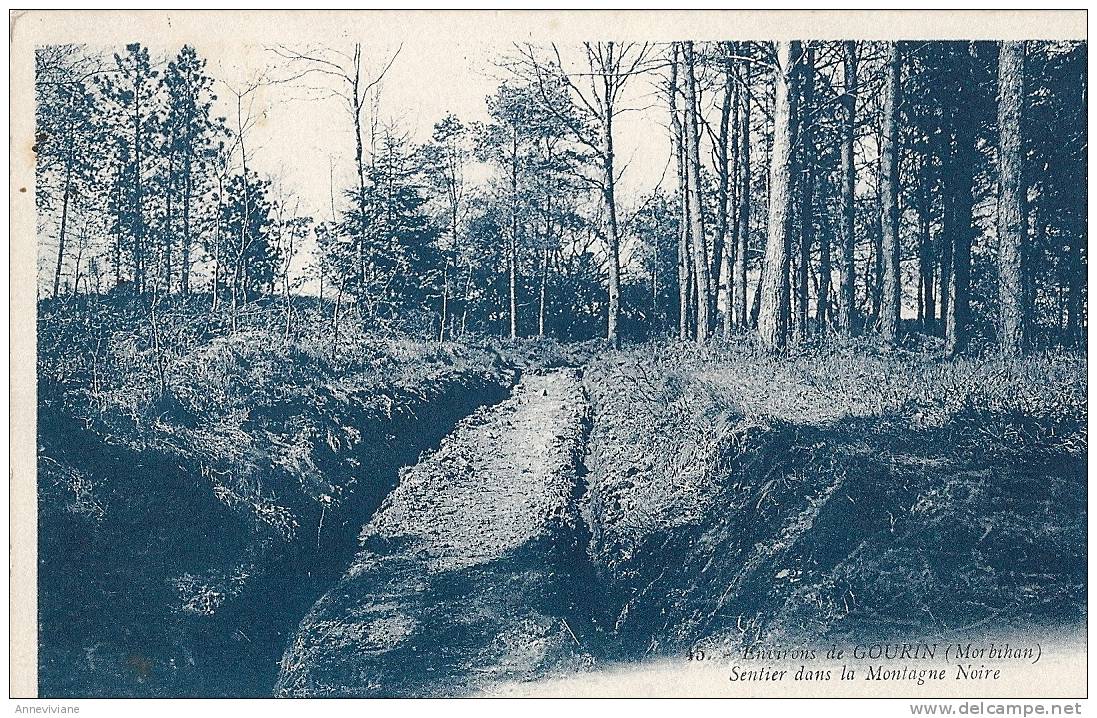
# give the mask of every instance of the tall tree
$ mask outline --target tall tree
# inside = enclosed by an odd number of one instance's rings
[[[526,199],[531,247],[538,253],[539,264],[537,284],[537,336],[545,336],[549,318],[551,266],[560,264],[553,261],[554,254],[560,251],[566,234],[578,230],[584,222],[578,211],[578,204],[586,194],[588,187],[583,171],[588,159],[571,141],[568,129],[551,113],[540,113],[529,128],[532,145],[526,169],[528,173]]]
[[[696,281],[696,338],[699,344],[705,342],[711,329],[712,287],[702,210],[701,167],[699,156],[699,138],[698,94],[696,84],[696,57],[692,41],[686,41],[683,48],[686,92],[685,97],[686,106],[685,125],[687,193],[686,197],[689,215],[690,231],[694,246],[694,273]]]
[[[1088,140],[1085,118],[1087,46],[1085,42],[1027,42],[1024,68],[1026,95],[1022,131],[1029,178],[1029,202],[1033,228],[1027,237],[1032,260],[1026,273],[1028,284],[1037,287],[1037,301],[1030,306],[1034,321],[1028,340],[1030,346],[1035,339],[1037,321],[1044,323],[1049,333],[1068,345],[1084,342],[1086,291],[1086,160]]]
[[[333,278],[339,285],[355,289],[362,319],[370,323],[397,322],[416,327],[434,324],[442,289],[440,285],[442,258],[439,248],[439,228],[428,212],[427,180],[423,175],[422,153],[402,131],[388,125],[380,131],[366,181],[366,215],[359,215],[356,199],[358,188],[353,186],[345,191],[346,207],[339,226],[340,237],[352,247],[353,265],[332,266],[345,274]],[[366,245],[364,283],[360,285],[362,256],[359,250],[358,236]]]
[[[365,161],[363,116],[372,92],[376,91],[402,50],[401,44],[373,77],[369,76],[362,44],[356,41],[349,52],[341,49],[327,48],[277,46],[271,51],[284,62],[289,72],[289,77],[281,78],[279,82],[308,82],[318,77],[328,80],[318,85],[308,86],[309,91],[322,97],[339,99],[350,116],[354,139],[355,191],[349,196],[355,204],[357,215],[363,217],[368,214],[367,183],[368,169]],[[361,287],[366,287],[368,241],[361,228],[355,236],[358,259],[358,277],[356,283]],[[371,107],[371,147],[376,140],[374,136],[377,131],[377,107]]]
[[[36,163],[36,203],[41,214],[57,211],[58,195],[60,207],[57,222],[57,251],[52,283],[52,296],[58,296],[64,267],[67,260],[66,250],[74,211],[79,198],[93,195],[97,178],[97,147],[103,139],[96,110],[96,99],[90,85],[92,79],[100,70],[98,61],[79,45],[43,46],[36,50],[36,142],[34,147]],[[80,265],[78,260],[73,271],[72,287],[75,292]]]
[[[856,200],[855,134],[857,98],[859,90],[857,79],[858,66],[857,45],[856,41],[844,41],[842,45],[842,58],[844,85],[841,97],[841,182],[842,228],[840,235],[841,245],[839,267],[839,288],[837,325],[840,331],[847,334],[852,331],[855,302],[855,267],[854,263]]]
[[[766,245],[761,278],[758,330],[763,347],[771,351],[782,351],[787,344],[789,324],[789,273],[790,221],[792,198],[792,148],[798,116],[795,74],[801,58],[800,42],[796,41],[779,41],[776,48],[775,97],[773,116],[773,137],[769,175],[769,204]]]
[[[880,312],[880,332],[885,342],[893,344],[898,340],[900,328],[901,301],[900,245],[899,228],[899,178],[898,174],[899,154],[899,136],[898,132],[900,99],[901,51],[899,43],[886,43],[886,73],[882,105],[882,128],[881,167],[882,177],[881,214],[880,220],[882,229],[881,252],[883,263],[882,294]]]
[[[998,71],[998,127],[999,133],[998,156],[999,183],[998,206],[998,273],[1000,316],[1000,330],[999,343],[1003,353],[1009,355],[1019,354],[1024,349],[1026,310],[1023,259],[1026,241],[1025,185],[1023,181],[1023,163],[1021,125],[1024,101],[1025,42],[1010,41],[1001,44]]]
[[[446,210],[446,223],[449,236],[449,247],[442,250],[444,257],[442,280],[442,294],[438,340],[442,341],[453,334],[450,318],[450,289],[452,269],[458,250],[458,227],[464,209],[465,195],[464,169],[467,150],[467,127],[452,113],[435,124],[432,140],[424,149],[424,162],[428,177],[443,199]]]
[[[649,278],[650,303],[648,327],[648,337],[660,336],[667,328],[667,318],[672,314],[667,310],[677,302],[677,287],[676,274],[678,268],[674,258],[679,237],[678,226],[679,216],[675,201],[661,190],[657,190],[651,195],[643,198],[641,206],[630,223],[631,233],[640,243],[644,270]]]
[[[525,169],[531,144],[529,129],[533,123],[533,98],[528,87],[504,83],[488,101],[488,111],[494,121],[481,130],[479,144],[481,155],[495,164],[505,178],[502,183],[508,209],[507,230],[505,234],[505,254],[508,296],[509,337],[514,340],[519,334],[518,306],[519,268],[519,249],[522,242],[520,232],[524,225],[524,191]]]
[[[804,48],[801,78],[801,115],[804,119],[800,126],[800,163],[801,193],[799,259],[797,266],[797,332],[802,341],[808,336],[809,295],[809,274],[814,238],[814,218],[815,148],[814,126],[817,119],[811,116],[814,111],[815,77],[815,49],[808,42]],[[820,280],[820,294],[823,293],[823,282]]]
[[[551,66],[540,59],[529,44],[525,49],[526,64],[533,73],[545,107],[567,125],[578,141],[586,145],[598,159],[601,169],[600,188],[605,220],[605,238],[609,257],[608,270],[607,339],[615,345],[619,344],[619,327],[621,282],[620,229],[618,222],[616,158],[614,124],[619,114],[627,109],[622,103],[625,89],[631,80],[649,69],[653,48],[650,43],[623,43],[609,41],[583,43],[585,58],[578,73],[569,72],[556,45],[552,46],[556,63]],[[550,89],[554,84],[554,74],[567,91],[579,115],[575,120],[567,115]]]
[[[259,235],[250,229],[254,226],[251,214],[253,210],[260,211],[261,205],[252,195],[253,190],[262,187],[252,181],[248,165],[250,157],[247,145],[248,136],[257,119],[250,101],[245,110],[245,101],[252,97],[259,89],[267,84],[266,78],[260,75],[237,85],[222,81],[233,96],[235,107],[235,148],[239,150],[240,167],[241,217],[235,229],[228,235],[236,240],[236,245],[230,253],[234,257],[230,289],[231,305],[231,328],[234,333],[237,328],[240,304],[247,301],[248,287],[246,280],[247,267],[245,263],[250,251],[250,245],[258,239]],[[228,227],[232,226],[225,220],[226,203],[222,202],[221,226]]]
[[[180,291],[185,294],[190,293],[190,277],[192,266],[193,225],[192,204],[204,173],[211,165],[226,132],[222,122],[212,117],[212,107],[217,98],[212,89],[213,79],[205,73],[206,60],[199,57],[194,48],[188,45],[168,64],[163,80],[167,95],[167,110],[165,120],[165,131],[169,144],[167,150],[171,160],[167,189],[170,194],[174,190],[180,192],[182,205],[181,228]],[[167,226],[169,235],[166,241],[172,242],[170,209]]]
[[[740,87],[739,97],[738,154],[738,167],[736,173],[738,207],[736,215],[738,226],[736,233],[737,246],[733,271],[733,312],[735,325],[745,329],[748,324],[746,291],[747,273],[747,256],[749,245],[751,197],[751,94],[750,89],[751,65],[749,61],[740,63],[740,75],[737,79]],[[745,55],[748,51],[746,46],[741,46]]]
[[[919,282],[918,313],[923,329],[927,334],[933,333],[936,305],[933,243],[931,239],[932,209],[932,194],[936,185],[932,176],[931,160],[928,154],[921,157],[918,166],[916,193],[916,205],[918,220],[918,252],[919,266],[918,270]]]
[[[227,261],[233,268],[234,295],[239,297],[239,301],[246,301],[250,297],[269,291],[278,276],[282,260],[277,247],[276,226],[273,220],[273,207],[269,197],[270,183],[252,173],[246,178],[241,174],[235,174],[229,178],[225,188],[226,199],[221,208],[221,221],[226,233],[238,241],[226,243],[225,249]]]
[[[689,203],[687,200],[688,186],[685,133],[683,118],[678,109],[680,91],[678,78],[681,50],[679,42],[671,43],[670,75],[668,83],[668,97],[671,125],[672,153],[675,161],[679,210],[677,259],[679,300],[678,305],[678,337],[683,340],[688,338],[690,330],[690,286],[692,282]]]
[[[954,83],[951,87],[954,101],[949,113],[952,137],[945,180],[945,200],[942,267],[943,290],[941,301],[945,322],[945,347],[948,354],[955,354],[965,348],[969,327],[969,320],[974,198],[973,185],[977,159],[976,140],[979,113],[975,95],[973,66],[976,52],[976,43],[964,43],[953,49],[951,70]]]
[[[735,81],[733,62],[731,56],[735,50],[732,42],[721,44],[722,57],[720,63],[723,85],[719,128],[714,150],[717,179],[716,224],[713,245],[712,277],[714,293],[721,293],[724,307],[723,330],[725,335],[730,334],[732,323],[732,280],[731,273],[736,245],[733,207],[734,197],[737,188],[733,176],[737,170],[738,139],[737,134],[737,116],[739,101],[738,86]],[[730,242],[726,242],[730,230]]]
[[[154,140],[158,130],[156,78],[161,74],[152,65],[147,48],[135,43],[126,46],[124,54],[115,53],[113,72],[97,76],[102,94],[106,102],[105,112],[116,139],[116,153],[114,161],[117,168],[115,213],[119,239],[126,230],[130,238],[129,251],[132,262],[132,277],[135,289],[139,294],[145,291],[148,265],[146,191],[151,168],[150,158],[155,154]],[[121,250],[119,241],[115,274],[120,277]]]

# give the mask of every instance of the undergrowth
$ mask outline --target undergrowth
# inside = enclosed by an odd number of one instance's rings
[[[676,648],[715,638],[736,643],[830,636],[845,632],[909,637],[954,632],[991,623],[1075,620],[1085,601],[1086,413],[1085,355],[1054,353],[1009,360],[994,357],[945,360],[929,352],[884,351],[864,342],[830,343],[774,359],[745,341],[700,348],[687,344],[652,344],[602,356],[588,367],[584,383],[593,405],[594,423],[587,464],[590,471],[586,511],[595,535],[590,554],[604,575],[618,649],[625,655]]]
[[[346,313],[336,342],[327,306],[302,302],[286,333],[284,307],[278,302],[248,307],[233,332],[225,306],[214,310],[205,299],[142,300],[114,297],[44,302],[39,309],[38,353],[41,681],[43,695],[269,694],[285,637],[329,577],[339,575],[353,551],[355,533],[395,481],[396,471],[438,441],[463,416],[504,396],[516,373],[505,357],[491,348],[434,342],[396,333],[366,332]]]

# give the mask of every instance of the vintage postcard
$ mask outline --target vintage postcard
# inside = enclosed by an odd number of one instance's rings
[[[909,702],[1042,700],[1068,714],[1087,694],[1088,52],[1085,11],[29,11],[9,14],[11,145],[11,696],[16,698],[181,697],[887,697]]]

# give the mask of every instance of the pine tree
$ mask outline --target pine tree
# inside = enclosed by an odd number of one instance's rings
[[[193,205],[209,180],[208,175],[217,152],[222,149],[227,131],[223,120],[212,116],[212,107],[217,98],[212,89],[213,79],[205,74],[206,61],[198,56],[194,48],[188,45],[168,64],[163,80],[167,101],[164,125],[165,153],[168,159],[168,171],[165,190],[170,198],[177,196],[181,211],[179,222],[181,252],[179,286],[182,293],[189,294],[194,230]],[[168,209],[166,242],[169,248],[175,242],[173,217]]]
[[[881,253],[883,264],[882,292],[880,310],[880,328],[883,341],[894,345],[899,338],[901,310],[901,293],[899,218],[899,121],[901,62],[900,47],[898,43],[887,43],[883,104],[881,162],[882,184],[880,220],[882,230]]]
[[[777,43],[775,82],[774,133],[770,165],[770,189],[767,239],[761,279],[758,330],[762,345],[769,351],[782,351],[787,344],[789,324],[789,280],[790,220],[792,200],[792,144],[798,118],[795,75],[801,54],[799,41],[783,41]]]
[[[998,272],[1000,315],[1000,329],[999,344],[1004,354],[1013,355],[1022,352],[1025,342],[1026,304],[1024,294],[1024,269],[1023,262],[1026,240],[1025,186],[1023,182],[1023,167],[1021,121],[1024,103],[1024,78],[1025,42],[1004,42],[1001,46],[999,61],[998,129],[999,133],[998,156],[999,185],[998,204]]]
[[[445,211],[445,225],[448,236],[448,246],[441,249],[443,256],[442,279],[442,292],[438,338],[443,341],[449,336],[453,337],[453,330],[450,320],[451,275],[458,250],[458,238],[459,226],[465,207],[465,188],[464,173],[465,159],[468,149],[468,129],[454,114],[449,114],[435,125],[431,142],[423,148],[424,169],[434,191],[441,196]]]
[[[225,197],[221,207],[221,222],[225,235],[234,239],[224,244],[226,266],[232,267],[232,290],[246,303],[249,299],[268,292],[278,275],[282,259],[276,245],[275,228],[272,216],[273,209],[269,196],[270,183],[252,173],[247,178],[247,187],[243,174],[233,174],[225,185]]]
[[[112,208],[114,213],[117,242],[115,252],[116,276],[120,281],[122,256],[128,253],[134,289],[137,293],[145,292],[150,259],[148,241],[149,214],[146,206],[149,180],[153,175],[153,159],[157,153],[156,136],[160,130],[158,110],[157,78],[161,72],[153,68],[147,48],[136,43],[125,46],[125,54],[114,54],[114,72],[96,75],[104,101],[104,118],[115,140],[112,161],[116,168]],[[128,235],[129,242],[123,252],[122,235]]]
[[[36,166],[36,204],[40,215],[52,217],[56,224],[57,248],[52,279],[52,297],[60,293],[63,270],[68,259],[66,254],[74,214],[93,211],[94,196],[98,191],[98,157],[100,148],[105,141],[96,107],[96,99],[90,83],[98,68],[98,63],[84,48],[72,45],[40,47],[36,52],[36,143],[34,147]],[[73,268],[72,289],[75,293],[80,270],[79,257]]]

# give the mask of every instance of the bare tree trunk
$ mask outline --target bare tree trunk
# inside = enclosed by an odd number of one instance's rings
[[[895,344],[899,339],[901,310],[900,246],[899,231],[898,184],[898,125],[901,59],[899,43],[887,43],[887,76],[885,82],[883,100],[883,120],[881,153],[883,180],[883,191],[881,199],[881,254],[884,266],[882,286],[880,325],[881,335],[886,343]]]
[[[193,187],[191,160],[189,148],[184,161],[183,227],[181,282],[181,292],[186,296],[190,291],[191,236],[190,231],[190,197]]]
[[[770,351],[782,351],[787,344],[789,287],[789,231],[791,203],[792,144],[797,118],[797,104],[794,75],[800,54],[800,43],[796,41],[782,41],[777,43],[777,62],[775,87],[774,132],[770,165],[770,190],[767,240],[761,280],[758,331],[763,347]]]
[[[512,137],[511,176],[511,206],[510,229],[507,246],[509,309],[509,336],[512,340],[517,338],[517,243],[518,221],[517,195],[518,171],[518,147],[517,128],[514,127]]]
[[[883,259],[883,235],[884,201],[883,197],[885,180],[884,176],[883,155],[882,151],[878,151],[875,160],[876,168],[874,180],[875,184],[875,209],[874,222],[875,232],[873,237],[872,256],[872,274],[871,283],[866,280],[869,290],[871,313],[871,326],[878,328],[882,297],[884,264]],[[884,142],[882,130],[883,122],[875,123],[874,130],[878,147],[882,149]]]
[[[848,335],[852,331],[855,300],[855,272],[854,257],[855,235],[855,199],[856,171],[854,153],[857,85],[857,50],[855,41],[845,41],[843,45],[844,90],[841,100],[842,110],[841,141],[841,170],[842,224],[839,270],[839,295],[837,325],[841,332]]]
[[[242,107],[242,95],[237,95],[237,128],[240,150],[243,185],[243,209],[240,236],[240,243],[236,254],[232,282],[231,309],[231,331],[235,333],[237,328],[239,305],[239,298],[244,280],[242,276],[243,270],[244,257],[248,244],[247,237],[250,221],[250,199],[247,160],[244,133]]]
[[[53,286],[53,297],[58,297],[60,279],[64,258],[71,191],[73,166],[74,162],[74,140],[72,127],[70,127],[66,160],[64,186],[62,202],[62,212],[59,230],[58,251]]]
[[[759,324],[759,317],[761,310],[762,289],[764,277],[764,268],[759,270],[751,305],[749,319],[749,324],[751,328],[757,328]],[[763,257],[763,265],[764,263],[764,255]]]
[[[932,209],[931,192],[930,162],[928,154],[922,163],[919,179],[918,211],[919,225],[918,233],[919,239],[919,285],[920,289],[919,312],[923,330],[926,334],[932,334],[934,330],[936,307],[934,267],[931,236],[930,235],[932,219],[931,214]]]
[[[367,209],[366,203],[365,174],[361,116],[364,99],[360,93],[361,71],[361,44],[355,42],[352,61],[353,73],[350,79],[351,91],[351,108],[355,137],[355,158],[358,188],[357,201],[360,222],[358,242],[358,275],[360,291],[364,292],[366,285],[366,254],[365,221]]]
[[[545,248],[543,251],[539,293],[538,320],[538,336],[542,338],[545,334],[546,303],[547,295],[547,282],[549,267],[549,249]]]
[[[687,41],[684,48],[687,92],[686,100],[687,201],[689,206],[691,234],[694,240],[694,262],[697,293],[696,309],[697,313],[696,339],[699,344],[707,340],[710,331],[711,281],[703,223],[701,192],[696,82],[694,69],[695,61],[693,42]]]
[[[814,200],[813,196],[815,173],[814,120],[801,122],[800,131],[801,165],[801,210],[800,214],[801,234],[799,246],[799,261],[797,267],[797,306],[798,310],[797,331],[801,342],[808,337],[809,292],[808,279],[814,233]],[[802,80],[802,100],[801,113],[805,118],[811,113],[814,103],[814,72],[815,54],[814,49],[809,43],[804,49]]]
[[[217,311],[219,304],[220,289],[222,272],[221,251],[222,238],[221,227],[224,176],[219,173],[218,178],[218,189],[215,222],[214,245],[214,273],[212,285],[211,311]]]
[[[953,116],[955,134],[953,156],[948,177],[949,187],[945,197],[952,203],[951,232],[951,269],[948,286],[947,313],[945,321],[945,351],[952,356],[966,347],[969,319],[969,298],[973,209],[973,177],[976,159],[974,119],[958,111]],[[964,70],[957,82],[958,106],[964,107],[965,97],[969,92],[971,55],[974,51],[974,44],[969,44],[966,52],[962,53],[959,59]]]
[[[141,148],[142,140],[141,117],[141,79],[139,76],[135,82],[134,92],[135,110],[133,119],[134,125],[134,202],[135,208],[134,241],[135,291],[140,294],[144,292],[145,278],[145,260],[144,255],[145,227],[143,209],[142,167],[142,157]]]
[[[725,252],[725,242],[729,226],[729,195],[730,175],[734,172],[733,155],[729,148],[731,135],[732,111],[737,104],[736,90],[733,78],[731,60],[723,59],[723,91],[718,138],[715,146],[717,179],[718,180],[716,230],[713,242],[713,259],[711,271],[714,298],[719,293],[724,299],[724,334],[730,333],[730,299],[731,279],[729,275],[729,256],[734,250],[734,242]],[[712,313],[715,319],[715,306]],[[731,43],[725,43],[726,48]]]
[[[332,325],[332,351],[333,357],[337,352],[339,337],[340,319],[345,286],[345,279],[339,282],[336,300],[333,312]]]
[[[516,275],[517,273],[516,242],[513,236],[508,237],[507,250],[508,278],[509,335],[512,340],[517,338],[517,282]]]
[[[736,276],[734,271],[738,261],[739,239],[739,224],[738,217],[740,206],[739,194],[740,188],[739,180],[743,149],[743,143],[739,133],[744,92],[736,80],[733,66],[726,67],[727,81],[731,83],[732,97],[732,110],[729,131],[731,139],[731,155],[729,171],[729,187],[726,210],[730,235],[726,243],[720,274],[723,279],[724,323],[724,336],[730,336],[735,325],[735,308]]]
[[[831,311],[830,300],[832,273],[831,242],[831,234],[832,230],[829,217],[825,208],[819,215],[821,224],[819,275],[816,306],[816,325],[819,331],[825,331],[831,320]]]
[[[618,323],[620,308],[620,263],[619,234],[615,196],[615,181],[613,133],[612,127],[613,107],[607,107],[602,124],[603,193],[608,223],[607,237],[609,245],[609,279],[607,329],[607,340],[615,347],[619,346]],[[612,96],[608,88],[610,81],[607,75],[605,80],[607,86],[606,97]]]
[[[953,258],[953,243],[950,231],[943,230],[939,243],[939,268],[938,287],[940,324],[938,330],[942,336],[944,336],[951,312],[950,301],[952,280]],[[949,207],[947,198],[944,216],[955,215],[954,211]],[[949,229],[953,228],[950,223]]]
[[[81,274],[81,268],[83,260],[84,251],[87,243],[87,221],[85,220],[83,228],[81,232],[77,246],[77,253],[75,259],[75,264],[73,284],[73,295],[79,294],[80,282],[83,277]],[[85,292],[88,293],[87,286]],[[87,285],[87,280],[84,284]]]
[[[721,259],[721,263],[719,269],[719,276],[723,278],[723,283],[716,285],[722,289],[721,294],[723,298],[724,311],[722,318],[722,330],[723,336],[730,336],[733,327],[732,312],[732,294],[733,290],[732,281],[732,273],[733,261],[729,251],[725,251]],[[728,249],[735,245],[729,245]]]
[[[1023,319],[1024,348],[1030,346],[1036,339],[1038,317],[1034,314],[1037,306],[1037,282],[1041,273],[1041,265],[1039,248],[1046,246],[1046,236],[1043,231],[1042,213],[1040,203],[1027,203],[1028,192],[1031,185],[1028,171],[1023,169],[1021,194],[1023,201],[1022,206],[1026,213],[1026,239],[1023,245],[1022,259],[1023,297]],[[1032,217],[1029,225],[1028,216]]]
[[[447,256],[443,261],[443,286],[440,313],[440,321],[438,337],[439,342],[445,341],[446,335],[447,324],[449,292],[449,261]]]
[[[1024,292],[1024,275],[1023,257],[1026,241],[1021,124],[1023,110],[1025,45],[1021,42],[1003,42],[1000,49],[998,81],[999,86],[998,109],[999,146],[998,150],[999,172],[998,221],[999,248],[998,255],[1000,322],[999,344],[1004,355],[1015,355],[1021,353],[1025,347],[1026,311]]]
[[[952,175],[954,166],[955,148],[953,141],[953,131],[955,127],[955,109],[945,108],[942,113],[943,127],[937,141],[937,152],[941,165],[940,192],[942,200],[941,229],[937,242],[937,288],[939,319],[937,333],[944,338],[950,310],[950,290],[952,267],[954,225],[956,218],[954,190],[955,181]]]
[[[685,194],[685,175],[682,176],[680,202],[682,207],[679,222],[678,265],[679,293],[679,339],[688,339],[690,331],[692,271],[690,262],[691,250],[689,223],[689,209]]]
[[[453,334],[449,316],[450,312],[450,269],[456,254],[458,227],[458,212],[456,190],[451,187],[450,202],[450,219],[451,241],[450,251],[445,254],[443,264],[443,289],[439,338],[440,342],[445,340],[448,326],[451,339]]]
[[[677,108],[678,84],[678,67],[679,43],[673,43],[670,80],[668,94],[671,119],[673,148],[675,155],[680,206],[678,254],[679,312],[679,339],[683,340],[689,337],[690,294],[691,270],[690,272],[689,209],[686,170],[684,130]]]
[[[115,288],[119,287],[121,283],[122,243],[122,224],[120,215],[122,211],[122,168],[119,166],[116,177],[115,186],[115,204],[118,209],[119,215],[115,228],[114,247]]]
[[[467,325],[468,310],[470,302],[472,273],[472,263],[471,260],[467,263],[467,268],[465,286],[463,292],[461,321],[460,326],[460,333],[463,337],[466,331]]]
[[[165,231],[163,239],[164,263],[164,288],[165,294],[171,294],[172,262],[172,245],[173,241],[172,232],[172,200],[174,181],[174,165],[175,161],[174,152],[169,154],[168,169],[165,186]]]
[[[739,155],[737,179],[738,185],[738,208],[736,219],[738,226],[736,234],[737,246],[735,254],[734,279],[734,320],[739,327],[746,328],[748,323],[746,290],[747,274],[747,255],[749,242],[750,192],[751,177],[750,170],[750,98],[749,85],[750,69],[747,65],[744,69],[743,86],[740,93]]]

